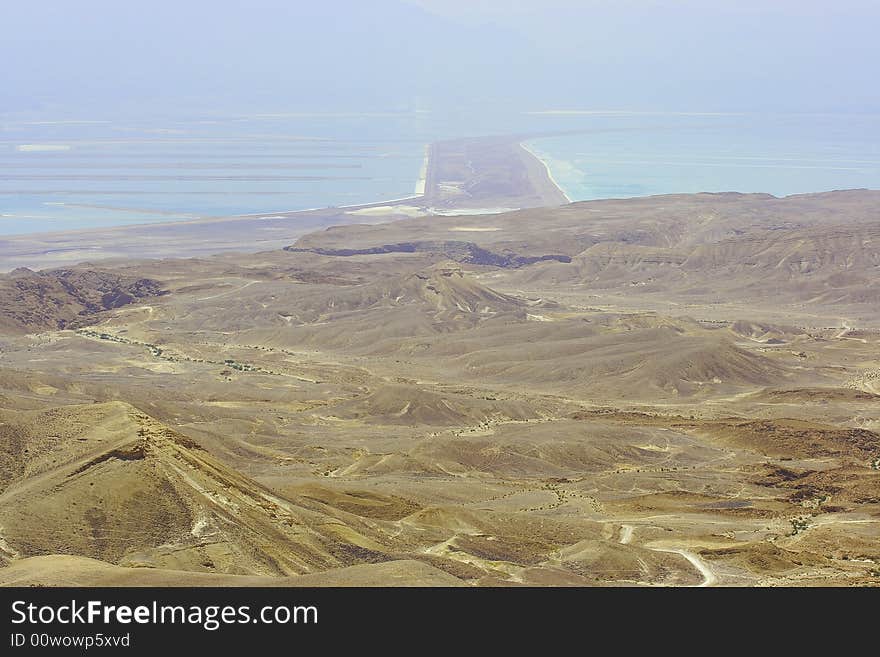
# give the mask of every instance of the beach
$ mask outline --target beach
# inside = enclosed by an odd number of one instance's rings
[[[519,145],[534,158],[542,164],[544,168],[546,176],[552,184],[557,188],[564,198],[566,202],[572,202],[570,196],[566,193],[564,189],[554,177],[552,171],[550,164],[546,156],[539,155],[536,151],[525,142],[524,142]]]
[[[414,192],[417,195],[424,195],[426,190],[428,171],[430,164],[430,145],[426,145],[424,149],[424,158],[419,174],[419,178],[416,184]]]

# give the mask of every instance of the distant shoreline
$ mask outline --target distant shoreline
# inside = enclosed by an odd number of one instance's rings
[[[427,180],[430,163],[430,157],[431,149],[430,144],[426,144],[424,148],[424,153],[423,162],[419,174],[419,178],[415,187],[414,194],[420,196],[424,196],[426,192]]]
[[[437,217],[560,205],[570,201],[552,177],[545,164],[522,144],[525,134],[434,142],[425,146],[425,157],[415,186],[424,193],[354,205],[322,207],[300,210],[279,210],[228,216],[206,216],[183,220],[118,225],[0,236],[0,272],[22,267],[39,268],[66,266],[82,262],[119,258],[134,259],[206,256],[228,252],[255,252],[275,249],[292,244],[304,234],[336,225],[363,223],[382,223],[406,216],[408,212],[395,212],[395,207],[416,206],[426,214]],[[357,215],[352,211],[387,208],[387,213],[376,212]]]
[[[246,218],[256,219],[280,217],[292,218],[297,215],[310,215],[338,210],[348,211],[406,204],[419,206],[431,215],[430,201],[436,194],[432,188],[435,182],[433,173],[436,169],[434,144],[429,143],[424,146],[424,157],[413,194],[401,197],[340,206],[321,206],[299,209],[284,209],[229,215],[197,216],[187,219],[100,226],[91,226],[66,230],[37,231],[29,233],[0,234],[0,241],[48,238],[53,236],[78,235],[110,231],[121,231],[171,225],[201,224],[234,221]],[[548,164],[530,148],[524,142],[532,137],[509,136],[509,141],[523,151],[527,157],[542,169],[542,176],[536,175],[536,171],[529,171],[530,182],[540,194],[549,200],[548,205],[571,202],[569,197],[555,179]],[[71,206],[111,209],[121,212],[140,212],[158,214],[177,214],[172,211],[143,210],[139,208],[107,208],[103,206],[71,202]],[[510,207],[503,204],[504,198],[500,196],[488,205],[484,204],[479,207]],[[437,208],[439,217],[448,212],[448,208]],[[547,190],[548,181],[553,190]],[[461,141],[479,141],[475,139]]]
[[[523,150],[524,150],[541,163],[545,170],[547,177],[550,181],[559,191],[568,203],[574,202],[554,177],[550,166],[546,160],[539,155],[523,141],[519,143]]]

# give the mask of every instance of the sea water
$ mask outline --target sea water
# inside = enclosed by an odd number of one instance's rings
[[[880,188],[880,117],[802,114],[777,115],[594,111],[495,111],[485,109],[458,112],[404,111],[377,113],[340,112],[97,120],[0,119],[0,234],[18,234],[363,204],[411,196],[416,192],[428,141],[499,133],[523,135],[530,150],[544,161],[558,185],[573,201],[704,191],[767,192],[778,196],[850,188]]]
[[[880,189],[880,116],[796,115],[639,115],[593,117],[589,128],[582,125],[589,117],[556,115],[555,122],[560,131],[566,123],[573,133],[527,141],[528,148],[545,162],[553,178],[572,201],[676,193],[713,192],[762,192],[778,196],[854,188]]]
[[[0,234],[15,234],[144,223],[361,204],[415,195],[425,156],[425,139],[412,124],[412,115],[278,115],[175,120],[126,121],[7,121],[0,132]]]

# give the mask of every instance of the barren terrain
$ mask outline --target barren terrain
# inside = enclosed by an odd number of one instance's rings
[[[251,254],[77,265],[38,273],[18,269],[0,281],[0,584],[311,585],[877,585],[880,571],[880,192],[850,191],[782,198],[763,195],[707,194],[589,202],[492,215],[415,217],[377,225],[352,225],[311,232],[284,248]]]

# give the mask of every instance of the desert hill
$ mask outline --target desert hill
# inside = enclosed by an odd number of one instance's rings
[[[101,586],[140,586],[163,587],[191,586],[208,587],[285,587],[346,586],[464,586],[460,580],[449,574],[424,562],[413,560],[397,560],[373,564],[362,564],[308,575],[276,577],[272,576],[232,575],[152,568],[127,568],[88,558],[62,555],[22,558],[0,571],[0,586],[55,586],[78,587]]]
[[[636,199],[580,202],[554,208],[485,216],[412,218],[374,226],[351,226],[304,235],[292,248],[342,259],[355,254],[389,252],[408,244],[413,251],[428,243],[438,257],[447,257],[481,266],[515,269],[506,279],[508,286],[528,286],[543,292],[569,286],[705,301],[721,293],[726,299],[742,301],[793,298],[810,303],[875,304],[880,232],[876,210],[880,193],[865,189],[778,198],[760,194],[715,194],[673,195]],[[503,254],[503,259],[460,257],[461,242],[450,238],[467,236],[467,244],[486,253]]]
[[[0,278],[0,330],[27,332],[84,325],[94,321],[93,315],[108,310],[122,307],[142,299],[161,295],[162,289],[158,282],[151,279],[126,276],[95,269],[66,269],[35,272],[25,268],[20,268]]]
[[[165,427],[123,403],[56,409],[38,419],[45,426],[56,426],[55,435],[18,444],[18,453],[28,452],[28,471],[11,479],[0,497],[0,518],[7,550],[18,556],[50,554],[75,554],[130,566],[149,566],[235,574],[295,574],[342,566],[360,551],[380,549],[378,545],[334,520],[279,497],[214,460],[191,440]]]
[[[391,312],[397,309],[425,313],[439,321],[472,315],[490,315],[521,312],[528,304],[525,300],[495,291],[479,283],[454,264],[440,263],[427,269],[408,274],[380,278],[366,284],[340,288],[311,297],[296,300],[296,307],[284,315],[292,322],[305,323],[344,318],[350,313],[359,311],[380,310]]]
[[[385,224],[340,226],[306,235],[289,248],[257,253],[97,264],[0,276],[0,582],[7,584],[298,584],[553,585],[876,585],[880,498],[876,493],[880,458],[880,316],[876,302],[878,192],[857,190],[782,198],[765,195],[703,194],[589,202],[491,215],[418,217]],[[476,178],[455,197],[482,194]]]
[[[538,417],[538,413],[526,404],[514,401],[476,399],[462,394],[433,392],[399,384],[384,386],[357,400],[322,409],[322,414],[331,414],[336,417],[351,419],[359,418],[368,423],[438,426],[480,425],[492,419],[521,420]]]

